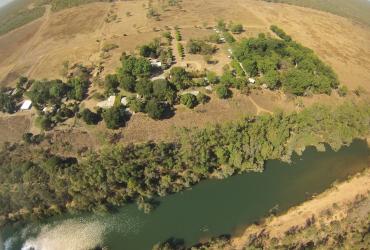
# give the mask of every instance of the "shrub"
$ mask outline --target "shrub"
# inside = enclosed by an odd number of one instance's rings
[[[156,120],[163,118],[165,114],[166,110],[166,108],[164,104],[153,98],[154,99],[151,99],[146,103],[145,110],[149,117]]]
[[[210,84],[217,84],[219,82],[219,78],[216,74],[215,72],[209,71],[208,70],[206,77]]]
[[[203,104],[207,103],[208,101],[209,103],[210,97],[202,93],[199,93],[196,98],[197,98],[198,103]]]
[[[231,23],[229,28],[232,33],[237,34],[241,34],[239,33],[243,32],[244,29],[242,24],[235,24]]]
[[[140,79],[136,84],[136,85],[135,89],[138,94],[142,96],[149,97],[152,95],[153,90],[153,86],[152,82],[148,79],[146,78],[142,78],[144,79]]]
[[[111,93],[117,93],[117,87],[119,86],[120,82],[118,80],[117,75],[113,74],[108,74],[105,78],[105,86],[106,92]]]
[[[177,47],[178,51],[179,54],[182,59],[185,57],[185,53],[183,45],[181,43],[177,43]]]
[[[218,97],[222,99],[226,99],[230,97],[231,97],[232,93],[229,88],[228,89],[225,85],[221,84],[216,87],[216,93]]]
[[[143,100],[135,98],[129,98],[128,103],[128,107],[129,107],[131,111],[136,112],[143,112],[145,109],[145,102]]]
[[[191,78],[188,72],[182,67],[173,67],[170,71],[170,81],[175,85],[177,90],[180,90],[185,89],[189,87]]]
[[[118,74],[118,76],[119,86],[123,89],[129,92],[134,92],[135,90],[136,82],[136,78],[130,74]]]
[[[107,128],[112,129],[117,129],[125,125],[125,124],[128,119],[128,115],[123,105],[118,105],[120,106],[115,106],[111,108],[104,111],[102,115],[106,124]]]
[[[101,119],[101,117],[99,113],[95,113],[91,111],[87,108],[80,113],[81,118],[83,119],[86,124],[91,125],[96,125]]]
[[[109,52],[111,50],[118,48],[119,46],[115,44],[106,44],[102,47],[102,51],[105,52]]]
[[[193,54],[197,54],[208,55],[212,54],[215,52],[215,48],[211,45],[205,42],[206,41],[196,40],[190,40],[187,44],[187,48],[189,53]]]
[[[198,105],[198,101],[195,95],[188,93],[183,95],[182,95],[180,99],[180,103],[191,109]]]
[[[339,96],[343,97],[347,95],[348,94],[348,90],[347,86],[344,85],[338,88],[338,92]]]

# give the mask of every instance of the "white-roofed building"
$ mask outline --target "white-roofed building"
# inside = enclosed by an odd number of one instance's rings
[[[101,108],[110,108],[114,106],[116,96],[110,96],[107,100],[97,103],[97,106]]]
[[[248,78],[249,83],[250,83],[254,84],[256,81],[256,80],[252,78]]]
[[[30,110],[32,106],[32,101],[30,100],[25,100],[22,104],[20,108],[21,111],[28,110]]]
[[[122,97],[121,100],[121,104],[126,106],[128,104],[128,100],[127,97]]]
[[[155,59],[150,59],[150,61],[151,65],[157,67],[161,67],[162,65],[162,64],[159,60]]]

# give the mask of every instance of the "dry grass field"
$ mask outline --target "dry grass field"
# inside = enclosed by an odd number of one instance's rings
[[[348,19],[324,12],[305,8],[282,4],[273,4],[261,1],[249,0],[235,0],[230,3],[222,0],[183,0],[179,6],[170,7],[161,5],[163,1],[153,0],[153,7],[160,13],[159,20],[147,18],[148,0],[136,0],[111,3],[92,3],[52,13],[49,5],[44,16],[40,19],[0,37],[0,86],[13,85],[15,80],[22,74],[36,79],[49,78],[63,78],[61,73],[63,62],[68,61],[70,65],[77,63],[88,65],[104,64],[103,76],[108,73],[114,72],[119,64],[119,58],[122,52],[127,51],[132,52],[139,46],[159,37],[164,30],[173,30],[175,26],[179,26],[183,36],[183,45],[188,39],[205,37],[213,32],[209,27],[214,26],[217,19],[242,23],[247,30],[236,38],[255,36],[261,32],[269,32],[269,25],[274,24],[280,26],[297,41],[314,50],[324,61],[332,66],[337,73],[341,82],[353,90],[361,86],[370,92],[370,28]],[[213,96],[210,103],[192,110],[178,106],[174,117],[161,121],[154,121],[141,114],[134,115],[125,128],[117,131],[122,134],[122,142],[139,142],[149,140],[159,140],[173,138],[176,128],[196,126],[200,127],[215,123],[235,120],[247,115],[280,109],[289,111],[297,110],[297,100],[291,100],[281,93],[266,91],[255,91],[249,97],[236,93],[232,100],[222,101]],[[221,73],[223,66],[229,62],[226,45],[220,45],[214,58],[220,62],[214,65],[207,65],[201,56],[186,54],[184,60],[177,59],[178,65],[192,64],[197,68],[206,68]],[[104,134],[104,123],[94,128],[78,124],[73,127],[89,134],[79,140],[85,140],[87,146],[100,143],[96,138]],[[303,99],[299,102],[306,106],[316,102],[335,103],[347,100],[334,95],[330,96],[317,96]],[[118,48],[110,52],[110,56],[104,59],[100,56],[102,47],[108,43],[118,44]],[[1,136],[9,131],[0,127]],[[115,15],[115,19],[107,22],[106,19]],[[7,118],[1,118],[0,123],[4,124]],[[346,99],[357,99],[352,94]],[[73,142],[76,136],[72,136],[70,141]]]
[[[104,60],[108,71],[114,70],[118,63],[119,54],[124,51],[133,51],[137,46],[146,42],[157,36],[167,27],[172,28],[177,25],[184,30],[184,39],[206,35],[210,31],[203,28],[204,24],[213,25],[217,19],[231,20],[242,23],[248,29],[244,36],[252,35],[266,31],[271,24],[276,24],[280,26],[296,40],[313,49],[325,61],[334,67],[342,82],[354,90],[358,85],[369,89],[370,76],[369,72],[370,64],[370,29],[347,19],[327,13],[305,8],[282,4],[273,4],[260,1],[246,0],[237,0],[230,4],[222,0],[208,1],[183,0],[180,8],[174,7],[161,8],[157,1],[152,1],[161,15],[159,22],[146,17],[148,1],[137,0],[112,3],[94,3],[60,11],[55,13],[46,11],[45,15],[50,15],[5,35],[0,38],[0,54],[2,58],[0,65],[0,76],[2,76],[2,84],[10,84],[16,75],[25,74],[35,78],[46,78],[61,77],[60,72],[63,62],[67,60],[71,63],[80,62],[87,64],[98,63],[100,59],[96,56],[100,51],[101,46],[106,43],[116,43],[119,47],[111,58]],[[108,23],[104,21],[110,11],[117,15],[117,20]]]

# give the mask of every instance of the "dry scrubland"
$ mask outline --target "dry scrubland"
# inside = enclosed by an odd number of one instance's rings
[[[261,1],[237,0],[231,3],[220,0],[184,0],[181,4],[181,8],[171,7],[165,11],[159,7],[157,0],[153,1],[160,14],[160,21],[146,18],[148,1],[137,0],[112,3],[93,3],[55,12],[48,6],[42,18],[0,37],[0,79],[1,85],[12,85],[20,75],[26,75],[32,78],[41,79],[63,78],[62,73],[63,62],[69,61],[70,65],[77,63],[88,65],[96,65],[103,63],[104,68],[103,75],[114,72],[118,65],[121,51],[134,51],[138,45],[144,44],[159,36],[168,28],[173,29],[177,25],[181,28],[184,42],[191,38],[202,37],[213,32],[203,27],[215,25],[215,20],[222,18],[242,23],[247,30],[236,38],[254,36],[261,32],[268,32],[270,24],[275,24],[281,27],[297,41],[312,49],[327,63],[333,67],[341,82],[353,90],[360,86],[370,91],[370,28],[347,19],[327,13],[305,8],[281,4],[273,4]],[[291,111],[297,109],[297,102],[301,102],[305,105],[310,105],[316,102],[329,103],[339,103],[346,99],[358,99],[353,95],[340,99],[335,93],[330,96],[318,95],[314,97],[292,100],[282,93],[267,91],[255,91],[248,97],[236,94],[232,100],[224,101],[213,97],[210,103],[198,107],[192,111],[179,107],[174,118],[161,121],[153,121],[140,114],[134,116],[125,128],[121,129],[123,142],[137,142],[141,141],[167,139],[174,136],[174,127],[193,126],[201,127],[214,123],[238,119],[247,114],[253,114],[280,109]],[[101,140],[95,138],[103,137],[106,132],[102,125],[94,128],[77,123],[74,127],[75,131],[81,131],[81,140],[86,142],[85,146],[99,144]],[[220,63],[206,67],[220,73],[224,64],[230,63],[227,57],[226,45],[218,45],[219,50],[214,57]],[[178,65],[189,63],[197,69],[207,66],[200,56],[187,54],[183,61],[178,60]],[[111,52],[109,57],[103,60],[100,56],[102,47],[110,42],[120,46]],[[28,130],[28,126],[21,126],[20,132],[11,141],[19,140],[22,133]],[[106,22],[105,19],[112,15],[118,15],[114,21]],[[55,132],[56,136],[64,133],[61,127],[62,132]],[[30,119],[29,115],[25,114],[24,119]],[[74,136],[69,143],[74,144]],[[175,56],[178,51],[174,48]]]

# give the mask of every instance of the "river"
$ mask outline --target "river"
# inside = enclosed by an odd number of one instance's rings
[[[284,212],[289,208],[306,200],[314,194],[322,192],[329,187],[336,181],[340,181],[368,167],[370,152],[365,141],[357,140],[348,147],[344,147],[336,153],[329,148],[324,152],[319,152],[311,147],[307,149],[302,156],[294,156],[290,165],[279,161],[268,161],[264,173],[249,173],[235,176],[222,180],[210,180],[204,181],[189,190],[159,199],[160,204],[156,210],[149,214],[145,214],[139,211],[134,204],[120,208],[115,214],[95,215],[90,214],[78,215],[65,215],[45,220],[35,223],[30,222],[26,224],[9,226],[2,230],[1,234],[3,249],[10,250],[35,248],[36,250],[81,249],[88,249],[100,244],[107,246],[111,250],[139,250],[150,249],[155,243],[173,237],[185,240],[186,244],[191,245],[202,239],[223,234],[231,234],[267,215],[270,209],[278,205],[280,212]]]

